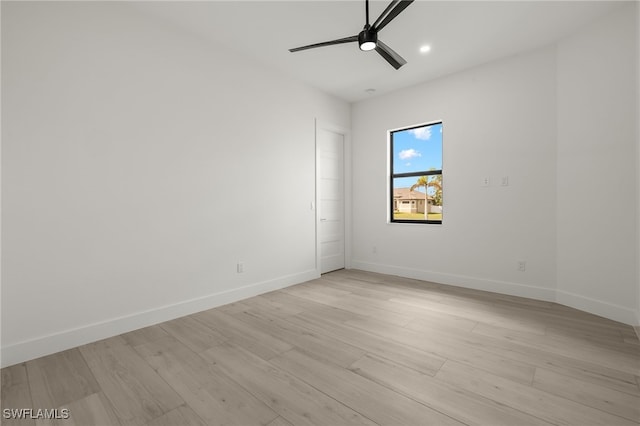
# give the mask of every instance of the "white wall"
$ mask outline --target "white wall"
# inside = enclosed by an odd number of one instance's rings
[[[352,111],[354,174],[354,267],[446,283],[545,299],[552,298],[555,284],[555,137],[556,127],[555,104],[555,50],[548,48],[493,63],[464,72],[354,105]],[[443,155],[444,213],[442,225],[387,224],[387,129],[443,119]],[[517,272],[517,260],[527,261],[527,273]],[[481,187],[483,176],[491,176],[491,187]],[[509,186],[500,186],[500,178],[508,176]]]
[[[612,310],[624,311],[624,321],[632,322],[638,309],[638,255],[637,228],[638,224],[637,125],[638,121],[637,90],[638,85],[636,4],[633,3],[596,22],[558,44],[558,148],[557,152],[558,254],[558,297],[561,302],[605,316],[610,316]],[[606,211],[591,208],[594,202],[609,206]]]
[[[0,260],[0,366],[4,365],[2,364],[2,352],[1,348],[2,336],[2,293],[2,263]],[[2,201],[1,196],[2,180],[1,165],[0,168],[0,218],[2,217]],[[2,6],[0,3],[0,35],[2,30]],[[2,102],[0,102],[0,133],[2,128],[2,112],[1,114],[2,106],[1,108]],[[2,59],[0,54],[0,79],[2,72]],[[0,220],[0,241],[1,243],[2,227],[2,221]],[[0,259],[2,259],[2,245],[0,242],[0,255]],[[2,99],[2,84],[0,84],[0,99]],[[0,150],[0,165],[2,164],[2,160],[1,149]]]
[[[636,138],[637,152],[636,178],[638,183],[637,202],[637,229],[637,250],[640,258],[640,120],[636,120],[637,128]],[[635,331],[640,340],[640,260],[638,260],[637,292],[636,323]],[[636,6],[636,40],[640,40],[640,7]],[[640,82],[637,82],[636,87],[636,111],[640,112]],[[636,66],[640,73],[640,42],[636,42]]]
[[[315,277],[315,212],[309,209],[315,195],[314,118],[348,128],[351,120],[348,105],[163,23],[143,16],[124,3],[2,3],[2,249],[2,338],[3,366]],[[236,262],[245,261],[245,274],[236,274]]]
[[[637,90],[638,85],[636,4],[631,3],[553,46],[515,56],[398,92],[355,104],[352,108],[354,191],[354,267],[445,283],[559,302],[627,323],[638,323],[638,193]],[[387,130],[442,118],[444,129],[444,214],[443,225],[387,224]],[[527,261],[525,273],[516,271],[516,260]],[[609,211],[598,213],[588,207],[607,204]],[[480,183],[483,176],[491,176],[491,187],[483,188]],[[502,176],[509,176],[509,187],[499,186]]]

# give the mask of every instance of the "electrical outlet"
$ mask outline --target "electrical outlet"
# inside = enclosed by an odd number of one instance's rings
[[[522,260],[518,260],[520,261],[517,261],[517,270],[521,272],[525,272],[526,270],[526,261]]]
[[[238,262],[237,265],[237,273],[243,273],[244,271],[244,262]]]
[[[503,176],[501,179],[501,186],[509,186],[509,177],[507,176]]]
[[[491,184],[491,180],[489,176],[483,176],[481,180],[481,186],[484,187],[489,187]]]

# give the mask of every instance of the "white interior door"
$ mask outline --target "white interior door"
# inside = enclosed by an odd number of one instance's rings
[[[339,133],[323,129],[318,129],[317,136],[318,178],[318,197],[319,219],[318,232],[320,256],[320,272],[325,273],[345,267],[345,236],[344,145],[344,135]]]

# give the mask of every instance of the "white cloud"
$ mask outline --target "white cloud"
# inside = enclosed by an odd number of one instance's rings
[[[417,157],[421,157],[421,153],[412,148],[411,149],[403,150],[399,152],[399,158],[403,160],[406,160]]]
[[[415,138],[422,140],[426,140],[430,139],[431,135],[431,128],[429,127],[420,127],[413,129],[409,130],[410,133],[414,135]]]

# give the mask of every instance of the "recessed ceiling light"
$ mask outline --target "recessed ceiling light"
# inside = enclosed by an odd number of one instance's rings
[[[426,53],[430,51],[431,49],[430,45],[425,45],[421,46],[420,49],[419,49],[421,53]]]

